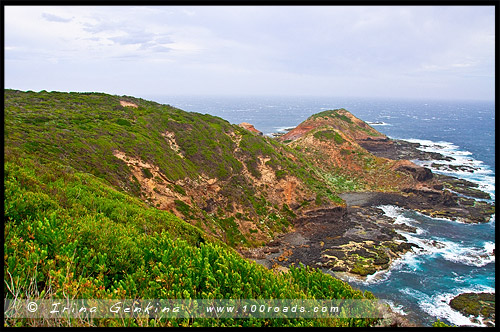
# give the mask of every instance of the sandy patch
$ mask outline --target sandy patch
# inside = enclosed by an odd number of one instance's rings
[[[158,209],[174,211],[175,207],[174,200],[179,199],[186,199],[170,188],[174,183],[161,173],[158,167],[138,158],[128,156],[123,152],[116,150],[112,154],[119,159],[123,160],[130,168],[133,176],[137,179],[141,186],[143,199],[152,202]],[[148,177],[143,170],[143,169],[147,169],[152,175]],[[182,216],[180,214],[176,213],[178,216]]]
[[[182,158],[184,158],[184,155],[176,141],[174,132],[165,131],[164,133],[160,133],[162,134],[160,135],[164,137],[171,148],[173,150]]]
[[[133,107],[138,108],[138,105],[134,103],[130,102],[124,101],[121,100],[120,102],[121,106],[126,107]]]

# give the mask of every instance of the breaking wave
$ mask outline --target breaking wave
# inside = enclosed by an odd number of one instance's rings
[[[428,140],[416,139],[404,139],[409,142],[420,144],[419,150],[426,152],[434,152],[439,153],[450,159],[448,160],[429,160],[425,161],[417,160],[414,162],[421,166],[429,168],[436,173],[453,176],[467,180],[474,183],[478,184],[478,189],[482,190],[490,194],[493,201],[495,198],[495,175],[493,170],[483,162],[472,157],[472,152],[461,150],[458,146],[452,143],[443,141],[436,142]]]

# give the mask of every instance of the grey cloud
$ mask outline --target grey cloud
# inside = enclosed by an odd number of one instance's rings
[[[155,52],[168,52],[172,50],[171,48],[159,45],[155,46],[150,48],[150,49]]]
[[[164,44],[171,43],[171,39],[167,36],[158,36],[154,34],[146,32],[134,32],[126,35],[107,38],[120,45],[132,45],[136,44],[140,45],[139,50],[146,51],[158,52],[162,52],[162,53],[171,51],[172,49],[168,47],[163,45]]]
[[[107,20],[100,20],[96,23],[83,23],[83,30],[87,32],[92,33],[94,34],[103,32],[108,31],[120,30],[124,28],[121,22],[114,22]]]
[[[150,36],[146,35],[131,35],[130,34],[126,35],[107,38],[118,44],[123,45],[138,44],[142,44],[146,43],[150,41]]]
[[[104,32],[117,32],[121,35],[105,38],[119,45],[140,45],[140,50],[150,50],[156,52],[164,52],[169,51],[172,49],[162,45],[172,43],[172,39],[167,35],[158,34],[153,32],[146,31],[140,27],[127,26],[122,23],[124,22],[114,22],[102,20],[97,23],[88,23],[84,24],[84,30],[93,34],[96,34]]]
[[[149,43],[142,44],[139,50],[144,51],[150,51],[154,53],[162,53],[169,52],[173,49],[162,45],[158,45],[157,43],[153,42],[147,42]]]
[[[66,23],[72,21],[73,18],[65,18],[55,15],[47,13],[42,13],[42,17],[46,20],[52,22],[62,22]]]
[[[186,7],[170,6],[148,7],[97,6],[84,11],[75,6],[55,12],[55,7],[46,7],[36,13],[42,22],[30,22],[31,16],[21,14],[6,16],[6,60],[10,79],[40,80],[52,77],[40,63],[49,63],[50,59],[74,55],[61,44],[55,22],[74,22],[75,38],[69,47],[82,50],[87,56],[71,56],[75,63],[87,64],[95,81],[107,82],[106,70],[123,65],[130,77],[137,75],[131,82],[152,91],[158,89],[158,82],[175,73],[183,85],[172,84],[171,88],[186,94],[214,91],[240,91],[240,87],[248,86],[248,93],[259,94],[274,91],[293,94],[308,91],[327,93],[333,89],[339,94],[352,92],[354,86],[361,94],[385,88],[389,95],[399,92],[412,91],[419,95],[436,95],[435,82],[450,87],[445,97],[453,97],[452,87],[457,87],[457,94],[467,91],[470,98],[494,96],[494,31],[495,8],[491,6],[359,6],[290,6],[216,6]],[[131,61],[141,66],[141,71],[128,68]],[[161,65],[147,59],[163,59],[172,58]],[[38,29],[38,23],[47,25],[50,29]],[[109,89],[114,89],[117,85],[109,80]],[[19,24],[25,24],[26,29],[15,29]],[[57,73],[59,67],[51,65],[50,69]],[[206,84],[216,79],[220,84]],[[73,79],[65,84],[75,84]],[[196,13],[191,17],[187,11]],[[95,64],[102,66],[98,71]]]
[[[160,44],[165,44],[172,43],[172,41],[170,37],[165,35],[155,36],[155,42],[159,43]]]

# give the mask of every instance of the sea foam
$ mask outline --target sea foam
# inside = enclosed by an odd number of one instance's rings
[[[455,325],[461,326],[462,325],[483,327],[486,326],[480,319],[479,322],[473,322],[470,317],[464,315],[450,307],[449,303],[453,298],[462,293],[475,292],[490,292],[494,293],[495,289],[490,287],[477,285],[473,287],[456,289],[452,292],[440,293],[430,296],[418,290],[411,288],[404,288],[399,291],[416,299],[421,309],[430,315],[440,319],[444,319]]]
[[[495,262],[495,256],[493,252],[496,243],[489,241],[484,242],[482,247],[473,246],[469,246],[442,238],[438,237],[423,238],[419,236],[426,232],[422,229],[417,227],[417,233],[413,234],[402,231],[398,231],[401,235],[405,237],[408,242],[419,246],[412,249],[413,253],[417,255],[423,255],[440,256],[444,259],[453,262],[472,266],[481,267]],[[394,219],[395,223],[406,224],[415,227],[414,220],[403,215],[406,209],[390,205],[383,205],[378,207],[382,209],[387,216]],[[405,256],[405,264],[409,265],[414,270],[418,269],[418,262],[410,255]],[[437,218],[427,217],[431,219],[439,219]]]
[[[417,164],[429,168],[436,173],[453,176],[464,179],[479,185],[479,189],[491,194],[492,201],[495,199],[495,176],[493,171],[483,162],[472,157],[472,152],[461,150],[458,146],[452,143],[444,141],[435,142],[430,140],[414,139],[403,139],[406,141],[420,144],[419,150],[426,152],[434,152],[439,153],[447,157],[454,158],[451,160],[413,160]],[[462,170],[459,166],[465,166]]]

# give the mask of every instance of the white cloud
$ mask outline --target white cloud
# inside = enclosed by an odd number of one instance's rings
[[[375,6],[354,7],[326,6],[160,6],[156,7],[144,6],[5,6],[5,35],[6,85],[16,82],[21,85],[39,81],[38,85],[50,83],[50,76],[66,80],[64,72],[70,70],[67,80],[77,80],[66,84],[77,87],[79,81],[87,87],[93,82],[108,83],[110,89],[116,89],[118,83],[135,91],[152,90],[191,93],[238,93],[322,93],[351,94],[354,89],[361,95],[390,95],[395,91],[411,93],[417,80],[428,83],[428,95],[433,94],[447,79],[450,86],[461,84],[460,92],[470,83],[470,97],[493,96],[493,87],[488,88],[494,69],[494,6],[445,7]],[[27,77],[30,72],[13,65],[20,62],[39,76]],[[471,76],[488,78],[483,85],[471,80]],[[64,83],[52,82],[60,87]]]

